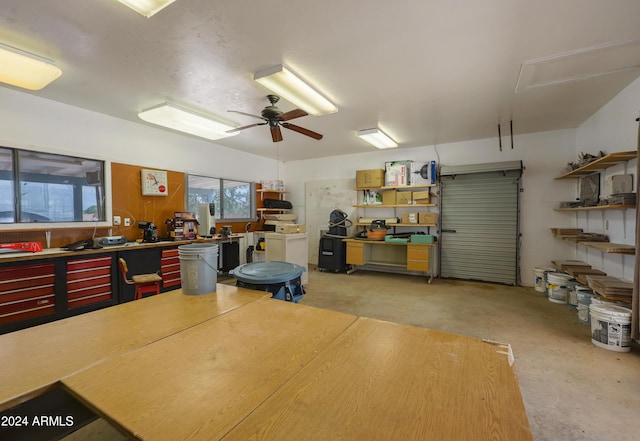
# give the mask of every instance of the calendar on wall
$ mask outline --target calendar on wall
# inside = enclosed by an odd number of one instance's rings
[[[167,172],[165,171],[142,169],[141,173],[142,195],[147,196],[167,196],[168,194]]]

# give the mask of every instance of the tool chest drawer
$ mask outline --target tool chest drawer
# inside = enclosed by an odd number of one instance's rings
[[[91,304],[109,300],[113,298],[112,281],[112,255],[68,260],[66,264],[67,280],[67,301],[68,309],[72,309]]]
[[[55,313],[55,275],[53,262],[38,264],[18,265],[7,268],[0,269],[0,324],[10,323],[34,317]]]

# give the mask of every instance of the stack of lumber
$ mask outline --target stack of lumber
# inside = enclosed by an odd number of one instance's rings
[[[591,242],[608,242],[609,240],[608,236],[603,234],[595,233],[584,232],[581,228],[550,228],[554,236],[560,239],[576,242],[582,242],[586,241]]]
[[[633,290],[633,283],[613,276],[600,276],[588,275],[587,277],[588,286],[601,296],[608,300],[631,301]]]
[[[551,228],[551,230],[554,236],[567,236],[567,235],[571,236],[583,233],[583,229],[579,228]]]
[[[558,271],[566,271],[571,268],[574,269],[590,269],[591,265],[583,261],[579,260],[553,260],[552,263]]]

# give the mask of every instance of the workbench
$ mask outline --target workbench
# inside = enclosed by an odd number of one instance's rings
[[[351,273],[359,269],[393,272],[400,272],[412,274],[429,274],[428,283],[431,283],[434,277],[434,270],[435,262],[434,255],[436,248],[436,244],[426,244],[406,242],[388,242],[384,240],[373,240],[348,238],[343,240],[346,244],[346,263],[352,267],[347,273]]]
[[[509,347],[462,336],[365,318],[268,298],[265,293],[218,285],[218,292],[195,297],[173,292],[21,331],[0,336],[3,362],[0,372],[0,409],[32,397],[44,388],[60,387],[131,439],[159,440],[314,439],[376,440],[532,440]],[[76,332],[89,326],[86,333]]]

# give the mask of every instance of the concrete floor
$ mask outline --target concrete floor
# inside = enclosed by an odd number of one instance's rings
[[[385,320],[497,341],[511,344],[515,358],[515,365],[534,440],[539,441],[634,441],[640,439],[640,350],[636,344],[629,353],[619,353],[597,347],[591,343],[589,327],[578,322],[577,313],[568,306],[549,302],[543,294],[530,288],[436,279],[428,286],[425,277],[358,271],[350,275],[327,273],[311,269],[302,304]],[[101,420],[75,433],[69,440],[119,440],[123,437]],[[234,283],[233,278],[225,283]]]

